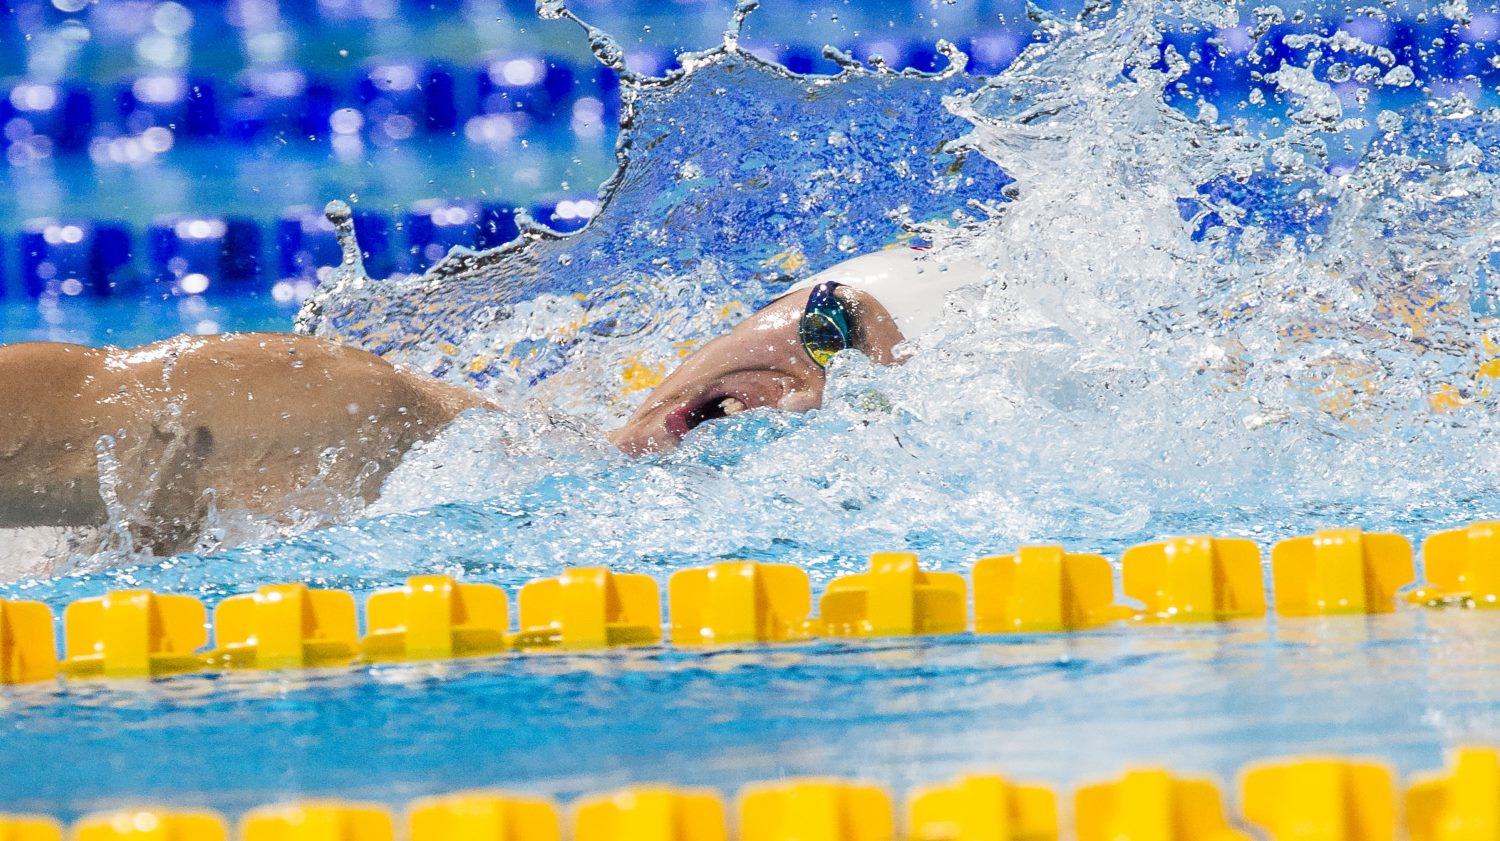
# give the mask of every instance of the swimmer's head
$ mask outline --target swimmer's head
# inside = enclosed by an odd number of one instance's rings
[[[779,298],[732,329],[696,351],[654,391],[627,422],[609,435],[610,440],[630,454],[670,451],[691,430],[704,423],[752,409],[770,407],[788,411],[806,411],[821,406],[826,373],[804,347],[800,329],[811,289],[801,287]],[[849,345],[881,365],[894,362],[893,348],[904,336],[879,299],[862,289],[842,285],[834,291],[848,315]]]
[[[821,406],[826,373],[814,356],[826,359],[826,351],[805,346],[801,328],[810,293],[817,288],[833,290],[849,317],[847,344],[881,365],[894,362],[893,346],[905,337],[917,337],[939,323],[949,292],[983,279],[985,268],[974,260],[939,261],[923,250],[903,247],[884,250],[850,259],[790,287],[790,291],[730,331],[701,348],[653,392],[640,409],[609,438],[628,453],[660,452],[672,449],[692,429],[709,421],[751,409],[769,406],[788,411],[805,411]]]

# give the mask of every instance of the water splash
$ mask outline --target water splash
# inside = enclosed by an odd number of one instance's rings
[[[332,200],[326,205],[324,213],[335,229],[341,253],[341,263],[334,268],[332,280],[336,284],[360,285],[368,278],[363,261],[363,252],[359,245],[351,207],[341,200]]]
[[[1418,531],[1500,511],[1493,384],[1500,369],[1485,290],[1500,230],[1496,202],[1500,116],[1462,96],[1404,103],[1367,92],[1397,69],[1377,47],[1337,33],[1286,43],[1269,11],[1247,22],[1221,3],[1133,3],[1071,21],[1036,15],[1047,36],[994,80],[877,71],[848,62],[837,76],[801,78],[739,51],[736,39],[691,58],[665,79],[629,78],[620,167],[591,226],[568,238],[530,227],[518,241],[485,254],[458,252],[421,279],[392,282],[345,275],[304,311],[302,327],[492,391],[509,412],[471,415],[411,455],[361,521],[227,553],[213,568],[220,586],[309,575],[353,585],[436,568],[512,582],[577,563],[656,572],[716,558],[750,557],[803,563],[820,579],[858,565],[864,552],[907,546],[949,565],[1022,542],[1057,540],[1099,550],[1168,532],[1205,531],[1271,537],[1344,521]],[[901,241],[930,242],[935,261],[980,260],[988,269],[901,367],[879,369],[856,356],[835,360],[824,409],[804,417],[757,410],[701,428],[671,455],[632,462],[599,442],[597,428],[624,414],[686,349],[741,317],[787,282],[854,253]],[[1265,107],[1198,94],[1174,38],[1186,24],[1242,46],[1234,60],[1254,69]],[[1350,158],[1342,144],[1374,134],[1363,153]]]
[[[601,188],[600,209],[587,229],[567,237],[530,225],[516,241],[484,254],[458,250],[419,279],[367,283],[350,276],[325,285],[299,316],[299,330],[357,345],[448,379],[488,388],[504,406],[584,412],[598,424],[617,420],[681,353],[780,292],[788,282],[848,256],[909,238],[910,221],[980,217],[974,203],[994,200],[1007,178],[982,158],[944,150],[944,142],[962,132],[963,121],[942,109],[942,98],[976,85],[958,73],[963,64],[951,44],[940,47],[954,64],[940,74],[879,73],[850,62],[835,76],[801,78],[740,49],[737,32],[756,5],[740,4],[720,46],[681,57],[682,66],[656,79],[626,69],[620,45],[559,3],[543,3],[542,17],[570,19],[581,26],[602,63],[621,74],[622,111],[616,175]]]
[[[1494,474],[1456,476],[1451,454],[1490,443],[1484,330],[1471,312],[1475,275],[1498,238],[1493,159],[1482,142],[1459,155],[1388,146],[1440,126],[1487,138],[1495,118],[1457,101],[1405,108],[1406,132],[1380,142],[1350,173],[1332,174],[1328,144],[1367,125],[1360,106],[1347,110],[1323,53],[1358,55],[1384,67],[1393,57],[1347,33],[1280,39],[1290,57],[1274,67],[1260,57],[1276,35],[1270,18],[1244,57],[1285,102],[1285,119],[1258,127],[1224,121],[1205,99],[1194,114],[1169,97],[1191,65],[1163,44],[1167,20],[1225,32],[1241,25],[1235,10],[1217,3],[1129,3],[1112,12],[1098,4],[1076,21],[1036,16],[1053,37],[1028,49],[1009,70],[975,89],[946,91],[942,112],[963,118],[966,131],[938,149],[974,170],[981,155],[1016,182],[966,202],[966,220],[905,217],[902,232],[934,243],[937,259],[980,259],[990,268],[987,291],[967,301],[904,367],[887,371],[839,365],[827,407],[811,420],[753,416],[700,434],[647,478],[628,469],[581,510],[556,513],[574,534],[633,535],[629,556],[755,554],[796,535],[837,533],[843,545],[980,545],[1045,536],[1144,536],[1165,515],[1200,517],[1230,507],[1309,513],[1327,505],[1483,496]],[[721,262],[662,277],[646,295],[676,303],[667,318],[688,318],[722,286],[736,255],[759,253],[740,236]],[[692,84],[717,66],[709,60],[666,85],[672,103],[712,101],[714,94]],[[662,184],[657,171],[638,178],[626,154],[614,203]],[[523,557],[559,541],[587,554],[576,538],[534,532],[510,550]],[[928,76],[882,94],[904,103],[943,83]],[[776,68],[747,64],[761,96],[775,96]],[[561,390],[591,399],[603,389],[566,370]],[[424,496],[393,484],[388,511],[422,503]],[[866,82],[897,77],[850,67],[835,80]],[[645,341],[660,323],[620,334]],[[587,317],[588,309],[561,307],[554,317]],[[710,178],[724,169],[694,168],[690,178]],[[807,93],[827,80],[792,80]],[[718,325],[699,319],[689,336]],[[465,257],[466,272],[487,258]],[[622,224],[606,213],[600,229]]]

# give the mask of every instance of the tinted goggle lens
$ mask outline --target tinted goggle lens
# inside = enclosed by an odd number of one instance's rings
[[[834,355],[851,347],[849,336],[848,314],[842,301],[833,293],[840,284],[828,282],[814,288],[809,297],[806,309],[800,323],[800,340],[805,351],[813,361],[821,367],[826,367]]]
[[[823,312],[810,312],[803,316],[801,338],[804,349],[819,366],[826,367],[832,357],[839,352],[848,348],[847,337],[833,318]]]

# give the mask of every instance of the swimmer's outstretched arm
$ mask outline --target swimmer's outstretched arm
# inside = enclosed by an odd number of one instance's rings
[[[373,501],[384,478],[414,443],[430,439],[465,409],[490,405],[476,393],[395,368],[373,355],[315,338],[285,334],[239,334],[213,337],[180,337],[133,350],[97,349],[54,343],[30,343],[0,347],[0,527],[99,524],[107,518],[100,471],[115,473],[107,487],[141,538],[159,551],[176,551],[195,534],[208,505],[274,516],[293,508],[306,511],[346,511],[350,501]]]

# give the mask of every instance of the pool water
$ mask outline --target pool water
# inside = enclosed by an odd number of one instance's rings
[[[897,791],[979,768],[1062,785],[1110,776],[1129,766],[1156,764],[1231,781],[1242,764],[1270,757],[1322,753],[1378,757],[1405,773],[1442,767],[1445,747],[1496,740],[1496,616],[1474,613],[1413,613],[1370,619],[1256,621],[1204,627],[1144,627],[1053,636],[965,638],[816,645],[722,651],[514,657],[326,672],[184,677],[138,684],[69,684],[66,689],[28,688],[7,693],[4,801],[14,808],[64,815],[146,801],[212,807],[233,814],[276,798],[333,795],[400,806],[414,797],[483,785],[568,797],[631,784],[660,782],[734,789],[746,782],[795,775],[841,775],[884,783]]]
[[[654,575],[735,558],[800,564],[820,588],[882,550],[917,550],[929,568],[964,571],[979,557],[1041,542],[1108,554],[1166,534],[1207,533],[1271,542],[1336,524],[1421,536],[1499,514],[1490,269],[1499,232],[1495,93],[1473,76],[1412,91],[1395,53],[1323,28],[1243,49],[1235,60],[1256,67],[1258,94],[1217,90],[1160,46],[1189,25],[1220,34],[1285,24],[1282,12],[1193,3],[1130,3],[1094,21],[1042,20],[1042,46],[987,84],[960,74],[896,74],[853,68],[804,79],[738,49],[734,31],[670,79],[626,78],[621,165],[589,227],[566,238],[537,233],[494,253],[456,253],[420,279],[370,280],[342,265],[297,315],[297,327],[487,391],[505,410],[468,415],[404,461],[377,502],[346,523],[271,525],[221,511],[194,556],[144,558],[127,545],[55,559],[63,574],[2,585],[0,594],[63,605],[113,589],[143,587],[216,601],[270,582],[299,581],[366,594],[430,572],[507,586],[588,564]],[[215,675],[6,689],[0,801],[62,816],[143,799],[237,811],[271,800],[323,794],[399,804],[416,795],[487,785],[566,796],[644,781],[732,787],[791,774],[850,775],[903,788],[977,766],[1066,785],[1148,762],[1229,778],[1245,761],[1292,753],[1374,754],[1405,772],[1439,766],[1445,748],[1500,740],[1494,615],[1404,607],[1391,616],[1120,627],[1071,634],[830,643],[708,652],[675,649],[523,656],[300,673]],[[980,258],[990,274],[946,303],[944,323],[900,366],[881,369],[850,353],[834,361],[824,409],[800,417],[759,410],[699,429],[672,455],[631,460],[599,441],[644,395],[622,371],[657,371],[799,278],[853,254],[901,243],[929,244],[934,260]],[[169,295],[120,323],[103,303],[52,314],[25,304],[9,311],[9,330],[126,343],[188,324],[291,324],[291,313],[264,299],[228,304]],[[615,54],[608,34],[584,32],[606,62]]]

